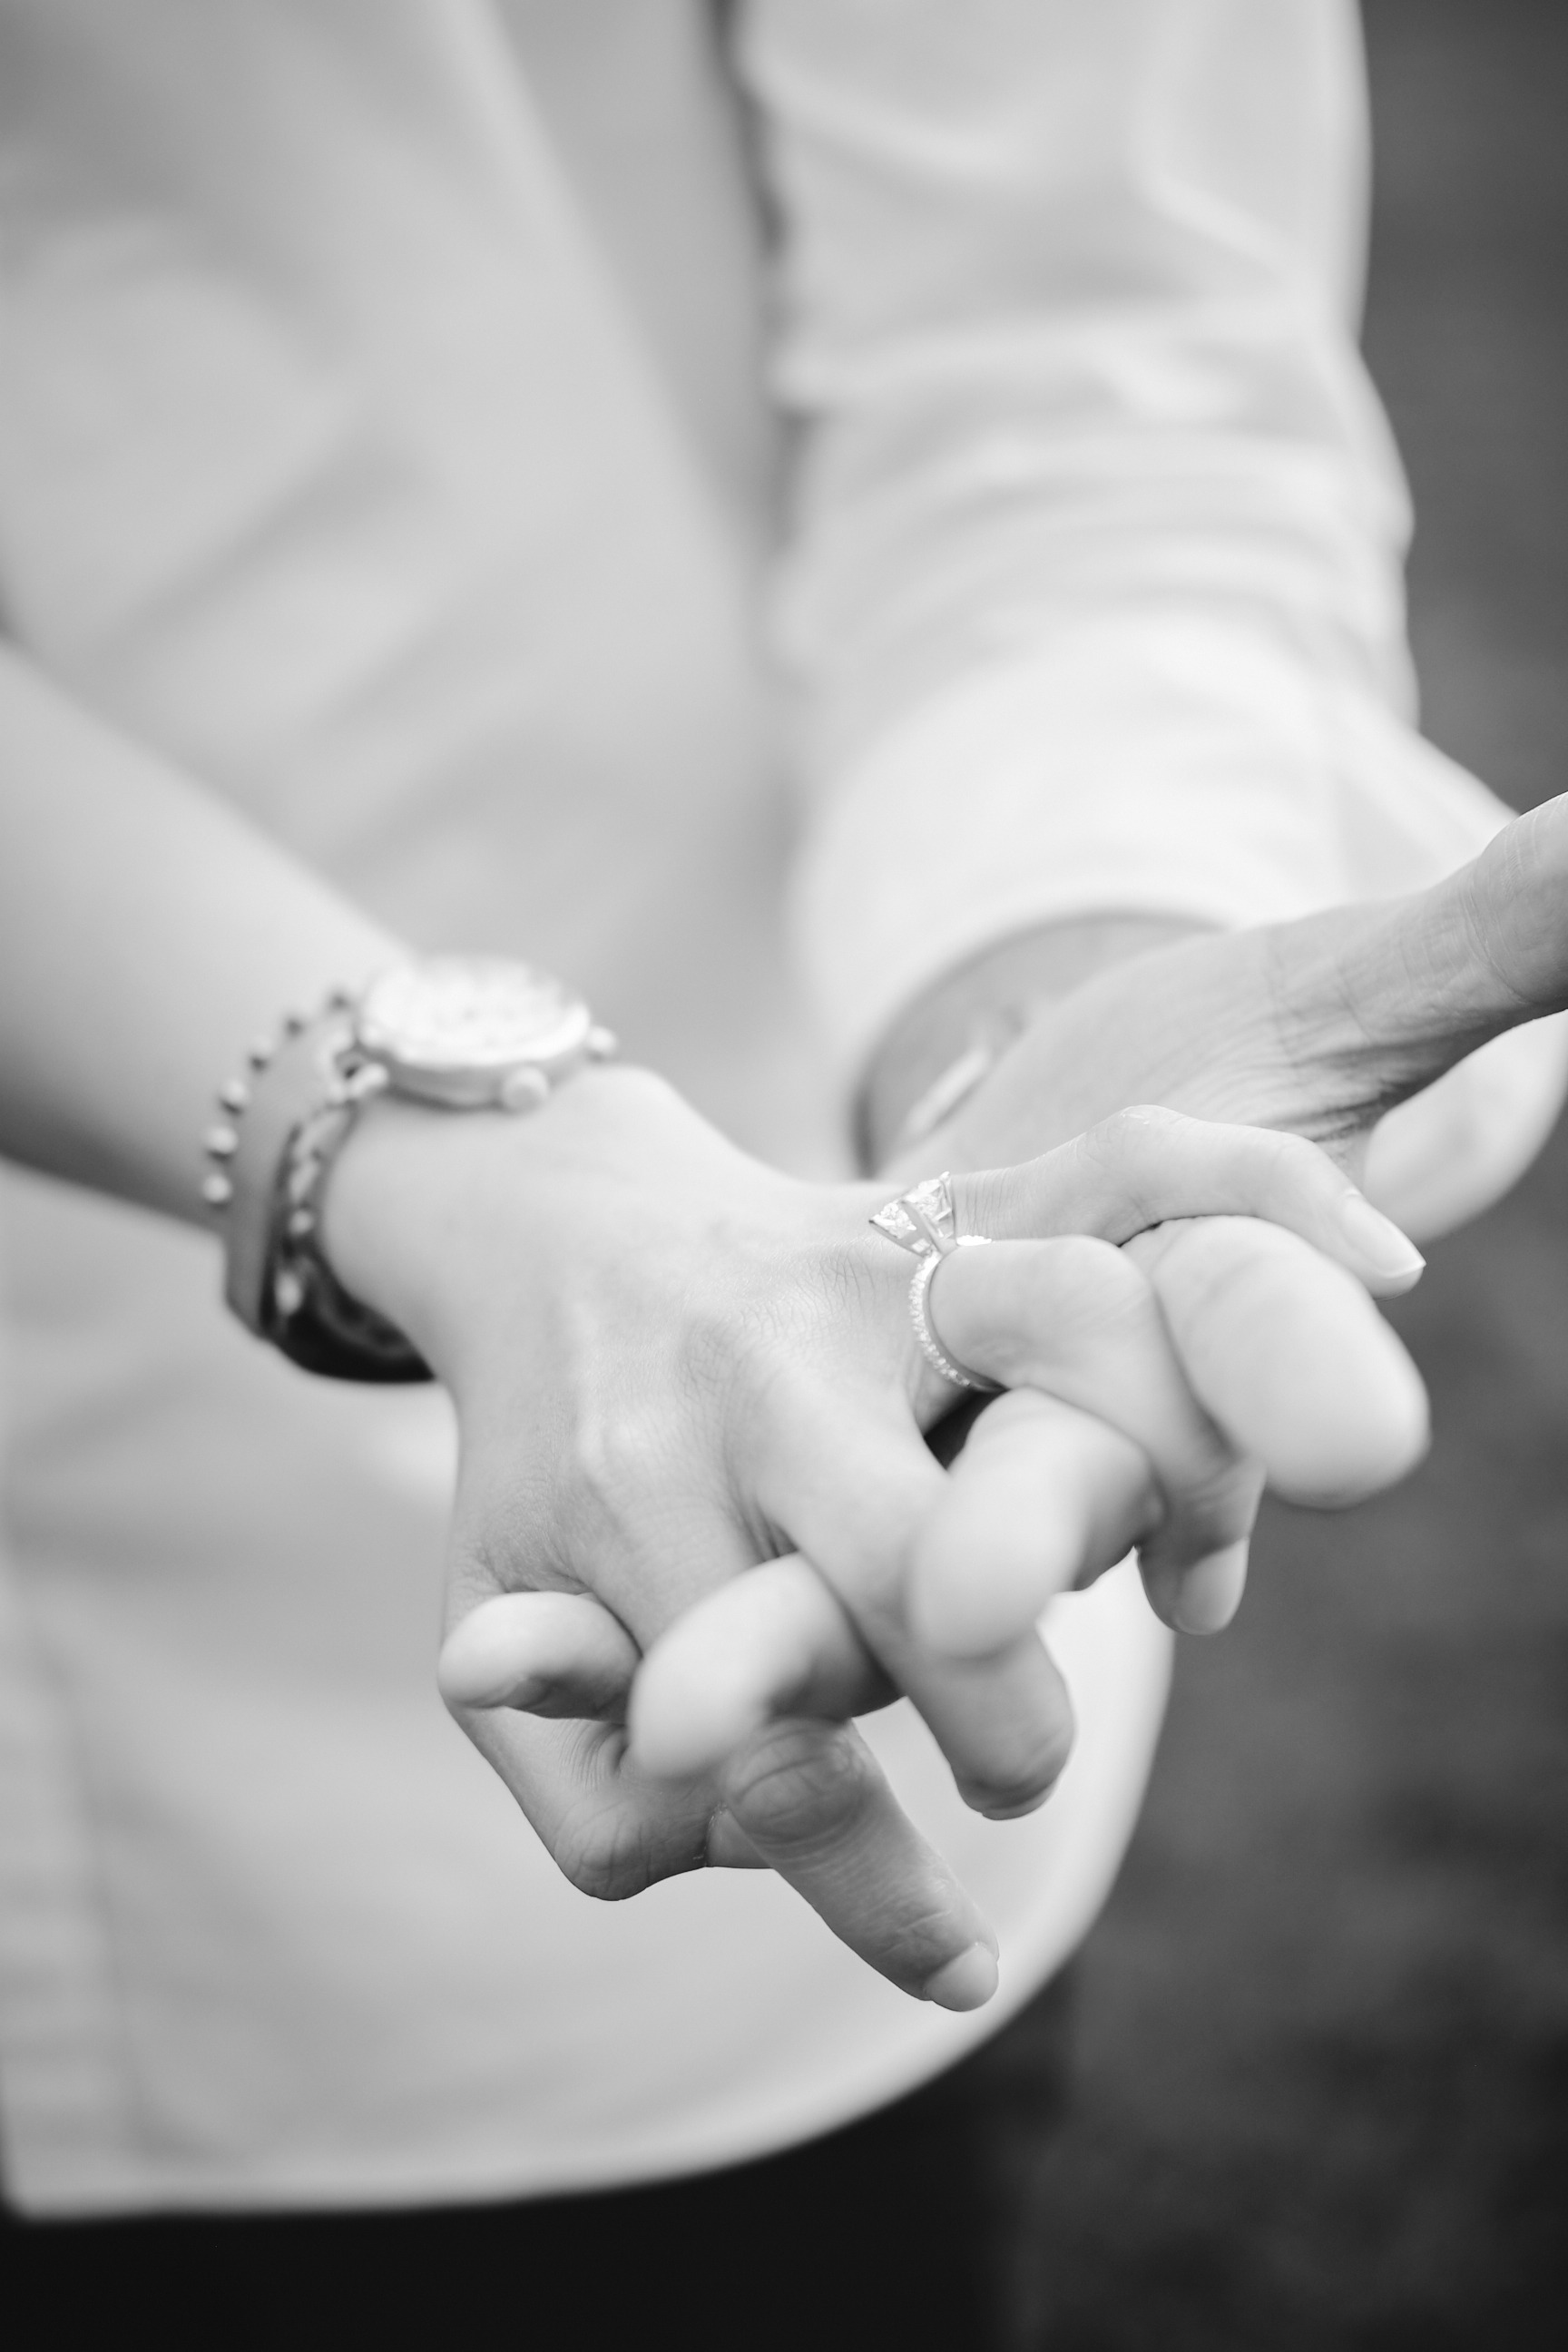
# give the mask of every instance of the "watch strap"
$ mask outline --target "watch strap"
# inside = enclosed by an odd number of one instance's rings
[[[203,1191],[222,1221],[226,1244],[226,1299],[240,1321],[298,1365],[321,1376],[380,1383],[406,1383],[431,1380],[431,1370],[398,1328],[342,1288],[321,1251],[319,1231],[321,1198],[331,1168],[369,1095],[384,1081],[382,1073],[361,1063],[355,1048],[352,1001],[336,993],[312,1020],[291,1015],[277,1045],[253,1048],[247,1078],[229,1081],[218,1097],[231,1118],[207,1136],[208,1155],[219,1159],[220,1171]]]

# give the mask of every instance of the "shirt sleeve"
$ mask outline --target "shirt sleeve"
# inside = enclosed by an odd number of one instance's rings
[[[1475,853],[1509,813],[1416,732],[1401,583],[1410,511],[1396,452],[1356,350],[1368,178],[1363,66],[1352,0],[753,0],[742,19],[742,67],[758,104],[781,228],[774,387],[799,431],[777,617],[809,806],[794,912],[805,977],[847,1083],[899,1009],[945,971],[999,937],[1087,911],[1141,910],[1247,925],[1421,887]]]

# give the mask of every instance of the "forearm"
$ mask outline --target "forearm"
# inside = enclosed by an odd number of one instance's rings
[[[1408,730],[1399,581],[1404,493],[1353,339],[1363,202],[1363,91],[1350,0],[1284,0],[1268,11],[1168,0],[1110,11],[995,0],[984,34],[921,0],[903,12],[754,0],[747,64],[767,123],[788,270],[776,377],[801,408],[798,475],[779,612],[803,706],[797,733],[811,805],[795,890],[798,951],[839,1069],[858,1078],[875,1056],[862,1139],[883,1151],[910,1103],[994,1006],[975,969],[1003,964],[1002,993],[1019,992],[1015,940],[1048,940],[1039,991],[1057,994],[1060,935],[1073,980],[1100,969],[1100,950],[1076,960],[1085,909],[1136,914],[1158,945],[1167,918],[1214,929],[1260,925],[1429,881],[1479,845],[1462,802],[1478,799]]]
[[[185,1218],[200,1215],[201,1131],[215,1117],[214,1090],[255,1035],[273,1031],[286,1009],[312,1010],[331,985],[353,985],[398,953],[398,941],[198,784],[85,713],[23,660],[0,652],[0,1151],[41,1169]]]
[[[887,1033],[869,1066],[858,1111],[858,1140],[864,1165],[879,1168],[896,1151],[906,1126],[925,1103],[939,1108],[931,1091],[950,1071],[962,1087],[966,1074],[960,1065],[972,1054],[976,1076],[1043,1010],[1107,967],[1194,934],[1203,927],[1176,916],[1089,915],[1007,938],[949,972],[913,1001]]]

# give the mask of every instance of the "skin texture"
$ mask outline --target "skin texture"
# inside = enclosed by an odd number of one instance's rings
[[[805,1546],[822,1578],[807,1629],[775,1628],[803,1713],[769,1697],[715,1770],[678,1782],[638,1765],[625,1724],[478,1703],[447,1680],[463,1720],[576,1883],[610,1896],[702,1862],[780,1866],[853,1948],[906,1988],[970,2006],[994,1982],[985,1924],[908,1829],[846,1717],[894,1685],[925,1705],[971,1800],[995,1812],[1035,1801],[1059,1765],[1068,1727],[1058,1684],[1027,1628],[979,1661],[942,1630],[943,1554],[918,1574],[919,1536],[950,1486],[920,1437],[948,1398],[910,1347],[902,1296],[909,1268],[862,1222],[884,1185],[834,1197],[753,1168],[644,1073],[605,1072],[575,1083],[532,1125],[380,1105],[349,1143],[328,1193],[329,1249],[349,1286],[403,1321],[452,1385],[461,1426],[463,1474],[451,1548],[449,1622],[534,1585],[595,1610],[596,1704],[621,1711],[616,1674],[759,1563]],[[194,782],[112,734],[8,654],[0,679],[0,1149],[46,1171],[192,1220],[213,1087],[253,1034],[396,956],[400,944]],[[1040,1013],[926,1163],[976,1170],[1031,1158],[1127,1103],[1158,1102],[1322,1134],[1345,1156],[1377,1108],[1498,1026],[1563,1001],[1553,949],[1559,810],[1393,940],[1384,910],[1227,941],[1199,941],[1108,968]],[[1037,1329],[995,1328],[999,1370],[1071,1389],[1051,1396],[1053,1482],[1077,1514],[1029,1581],[1075,1581],[1136,1528],[1159,1606],[1212,1626],[1233,1606],[1265,1433],[1225,1430],[1226,1400],[1199,1395],[1205,1320],[1236,1296],[1222,1234],[1139,1261],[1138,1223],[1279,1207],[1226,1191],[1152,1198],[1142,1178],[1116,1221],[1085,1228],[1081,1166],[1066,1234],[1019,1289],[1037,1318],[1074,1298],[1083,1347],[1065,1368]],[[1329,1318],[1321,1231],[1281,1277],[1307,1322]],[[1391,1477],[1415,1442],[1407,1372],[1387,1359]],[[941,1269],[932,1311],[960,1324],[984,1251]],[[1003,1234],[1008,1196],[966,1192],[960,1217]],[[963,1506],[999,1517],[975,1455]],[[1121,1428],[1108,1387],[1141,1395],[1137,1423]],[[1347,974],[1367,1000],[1342,1032]],[[996,1550],[1016,1582],[1026,1534]],[[587,1556],[603,1564],[603,1591],[584,1592]],[[1263,973],[1267,1015],[1242,1017]],[[673,1294],[650,1279],[685,1265]],[[1375,1327],[1346,1323],[1352,1349]]]
[[[921,1148],[923,1165],[1005,1159],[1071,1133],[1121,1099],[1152,1097],[1210,1118],[1237,1118],[1319,1139],[1341,1166],[1360,1167],[1377,1118],[1492,1034],[1562,1006],[1568,992],[1568,804],[1555,803],[1509,828],[1472,866],[1420,898],[1233,937],[1184,940],[1106,967],[1037,1013],[948,1130]],[[1285,1237],[1216,1218],[1163,1223],[1121,1251],[1148,1279],[1193,1389],[1239,1460],[1265,1458],[1279,1492],[1331,1506],[1388,1479],[1419,1450],[1419,1421],[1405,1394],[1405,1438],[1361,1456],[1368,1397],[1382,1394],[1398,1428],[1397,1381],[1364,1302],[1322,1280],[1323,1266],[1294,1264]],[[985,1302],[953,1296],[956,1258],[931,1286],[940,1329],[966,1361],[1031,1383],[981,1414],[968,1466],[951,1480],[910,1557],[909,1619],[927,1643],[954,1657],[1003,1659],[1032,1608],[1123,1545],[1147,1507],[1150,1454],[1100,1415],[1078,1409],[1056,1365],[984,1353]],[[631,1700],[638,1752],[671,1767],[791,1722],[803,1705],[844,1713],[855,1695],[844,1628],[802,1567],[780,1562],[697,1606],[653,1648]],[[1208,1553],[1186,1622],[1211,1628],[1225,1621],[1240,1597],[1240,1541]],[[1158,1606],[1179,1611],[1147,1547],[1144,1562]],[[1300,1392],[1263,1376],[1283,1359],[1303,1367]],[[1067,1496],[1045,1540],[1034,1538],[1044,1499]],[[1283,1318],[1297,1344],[1270,1349]],[[972,1284],[996,1255],[974,1252]],[[708,1726],[705,1743],[689,1731],[695,1712]]]
[[[1310,1137],[1356,1173],[1379,1118],[1483,1043],[1521,1022],[1563,1009],[1568,984],[1568,802],[1552,801],[1506,827],[1479,857],[1426,893],[1232,935],[1194,937],[1114,962],[1038,1014],[937,1143],[956,1158],[1003,1162],[1079,1131],[1117,1107],[1109,1097],[1163,1103],[1205,1118],[1238,1120]]]
[[[737,1447],[737,1399],[765,1423],[773,1402],[756,1381],[731,1383],[725,1349],[736,1339],[753,1374],[767,1355],[757,1338],[796,1330],[814,1281],[825,1304],[883,1301],[859,1377],[879,1391],[856,1475],[823,1444],[848,1495],[838,1536],[850,1553],[868,1548],[852,1503],[873,1486],[932,1495],[941,1485],[912,1407],[901,1269],[866,1233],[858,1202],[851,1253],[837,1226],[825,1259],[810,1257],[818,1199],[750,1170],[739,1206],[729,1192],[742,1161],[696,1120],[684,1132],[715,1181],[708,1195],[681,1161],[654,1210],[710,1255],[714,1232],[742,1231],[761,1199],[790,1225],[791,1248],[759,1291],[692,1288],[656,1301],[658,1336],[675,1328],[686,1358],[684,1386],[655,1348],[626,1349],[627,1318],[609,1312],[589,1342],[594,1300],[633,1300],[647,1266],[648,1153],[674,1118],[666,1088],[622,1072],[569,1090],[535,1131],[577,1159],[565,1189],[512,1123],[415,1112],[365,1122],[329,1191],[332,1247],[366,1297],[404,1299],[417,1270],[432,1356],[450,1366],[462,1425],[464,1483],[453,1549],[453,1613],[476,1599],[482,1571],[510,1584],[552,1573],[581,1534],[626,1512],[660,1567],[642,1612],[623,1579],[596,1670],[656,1636],[668,1610],[777,1549],[791,1484],[712,1497],[715,1453],[684,1430],[643,1448],[669,1395],[695,1398],[697,1423]],[[197,782],[82,711],[24,659],[0,653],[0,1149],[35,1167],[194,1222],[214,1088],[253,1037],[397,957],[402,945]],[[993,1981],[984,1922],[910,1833],[849,1727],[816,1720],[771,1727],[727,1766],[724,1786],[673,1799],[667,1785],[626,1807],[624,1728],[489,1708],[465,1717],[571,1874],[601,1894],[625,1893],[666,1869],[777,1856],[858,1949],[904,1984],[967,2004]],[[946,1678],[960,1768],[989,1806],[1055,1769],[1063,1730],[1054,1680],[1038,1651],[1023,1655],[1010,1685],[1016,1705],[999,1751],[958,1740],[970,1695],[950,1662],[928,1661],[933,1687]],[[630,1380],[633,1409],[584,1421],[594,1442],[562,1454],[573,1475],[542,1496],[536,1433],[559,1433],[584,1397],[622,1400]],[[546,1227],[561,1280],[547,1361],[519,1341],[540,1303],[531,1287]],[[607,1232],[615,1238],[597,1291],[577,1280]],[[700,1551],[683,1534],[695,1486],[703,1514]],[[355,1165],[383,1171],[379,1194],[351,1182]],[[797,1409],[795,1444],[809,1451],[810,1399]]]
[[[701,1860],[771,1863],[850,1944],[911,1991],[924,1990],[989,1933],[901,1814],[846,1717],[902,1689],[923,1713],[972,1804],[997,1815],[1037,1804],[1061,1769],[1070,1727],[1059,1683],[1026,1610],[1000,1649],[982,1659],[950,1657],[921,1638],[909,1619],[910,1573],[921,1532],[952,1484],[921,1439],[951,1394],[915,1350],[903,1306],[912,1262],[868,1227],[881,1185],[801,1185],[739,1155],[648,1073],[621,1069],[584,1076],[536,1119],[442,1119],[400,1103],[378,1103],[344,1154],[329,1199],[327,1246],[344,1280],[406,1328],[453,1392],[464,1437],[442,1688],[576,1885],[620,1895]],[[1394,1230],[1373,1221],[1386,1265],[1379,1275],[1345,1209],[1359,1199],[1326,1156],[1298,1141],[1150,1112],[1131,1115],[1030,1168],[965,1180],[963,1221],[1019,1237],[942,1263],[944,1307],[1007,1377],[1059,1391],[1083,1418],[1121,1431],[1113,1472],[1133,1465],[1128,1497],[1101,1510],[1097,1486],[1067,1578],[1096,1574],[1126,1550],[1125,1509],[1168,1608],[1246,1542],[1262,1480],[1195,1396],[1151,1282],[1120,1246],[1153,1216],[1265,1209],[1297,1234],[1245,1215],[1215,1222],[1275,1236],[1303,1297],[1327,1298],[1332,1353],[1365,1364],[1369,1411],[1384,1446],[1370,1482],[1397,1475],[1425,1444],[1424,1402],[1412,1370],[1331,1250],[1387,1287],[1403,1286],[1418,1263]],[[740,1571],[796,1550],[808,1554],[833,1601],[803,1644],[785,1611],[777,1657],[805,1660],[787,1708],[772,1710],[732,1745],[710,1725],[705,1753],[629,1751],[612,1679],[710,1594],[775,1591]],[[565,1598],[581,1596],[584,1653],[573,1672]],[[523,1260],[510,1246],[519,1196],[529,1201],[531,1248]],[[542,1647],[527,1651],[530,1597]],[[688,1742],[702,1715],[680,1709]]]

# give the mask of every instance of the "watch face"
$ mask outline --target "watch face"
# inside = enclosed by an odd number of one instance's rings
[[[492,1100],[506,1074],[523,1066],[551,1070],[582,1053],[592,1020],[584,1001],[554,976],[519,962],[500,959],[450,957],[420,960],[395,966],[372,982],[360,1003],[354,1025],[358,1044],[407,1090],[453,1103]]]

